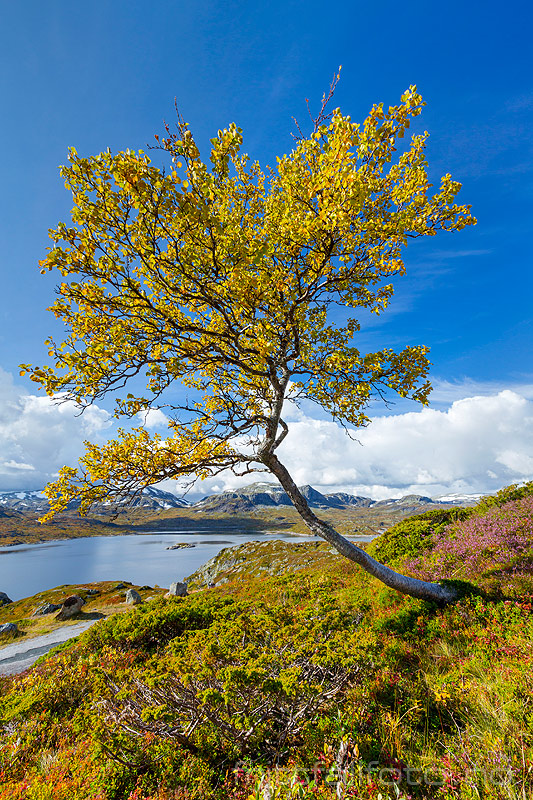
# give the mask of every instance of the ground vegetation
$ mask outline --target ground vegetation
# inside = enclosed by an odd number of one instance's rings
[[[27,673],[2,682],[0,772],[0,800],[304,800],[373,799],[522,800],[533,793],[532,639],[533,635],[532,485],[513,487],[460,520],[426,515],[398,523],[404,538],[393,528],[371,546],[389,549],[405,572],[424,570],[435,580],[443,557],[462,597],[447,607],[396,593],[320,544],[306,543],[308,562],[272,575],[266,571],[179,599],[158,598],[96,624],[90,631]],[[425,546],[413,557],[416,536]]]

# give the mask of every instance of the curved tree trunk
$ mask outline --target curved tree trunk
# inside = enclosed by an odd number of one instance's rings
[[[366,571],[388,586],[400,592],[420,599],[436,601],[440,603],[449,603],[456,599],[457,595],[452,589],[436,583],[426,582],[398,573],[377,561],[366,552],[349,541],[341,535],[330,525],[317,517],[310,508],[305,497],[301,493],[286,468],[273,453],[263,454],[262,461],[277,478],[307,526],[313,533],[330,543],[341,555],[358,564]]]

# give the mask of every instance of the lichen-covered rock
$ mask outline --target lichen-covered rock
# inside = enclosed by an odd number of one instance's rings
[[[0,635],[13,635],[18,633],[18,626],[14,623],[6,623],[1,625],[0,626]]]
[[[143,603],[142,598],[138,592],[134,589],[128,589],[126,593],[126,603],[135,605]]]
[[[5,605],[9,604],[13,602],[8,596],[5,592],[0,592],[0,605]]]
[[[46,603],[36,608],[32,615],[33,616],[43,616],[54,612],[60,609],[62,605],[51,603]]]
[[[77,595],[71,595],[64,600],[60,610],[54,619],[61,620],[65,620],[74,616],[80,612],[85,601]]]

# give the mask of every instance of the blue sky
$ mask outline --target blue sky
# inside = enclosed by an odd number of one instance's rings
[[[35,396],[35,387],[17,374],[19,362],[46,362],[43,340],[56,328],[46,308],[53,300],[54,276],[40,276],[37,264],[48,246],[47,229],[68,218],[72,203],[57,171],[71,145],[85,156],[106,149],[144,148],[174,115],[174,97],[202,147],[221,128],[234,121],[244,129],[245,150],[265,165],[292,148],[293,115],[305,124],[307,97],[315,110],[339,63],[343,68],[334,104],[359,121],[376,101],[394,105],[405,88],[416,83],[427,103],[419,126],[431,133],[427,152],[433,181],[448,171],[464,185],[459,200],[472,205],[477,227],[415,243],[406,250],[407,276],[399,283],[392,307],[364,335],[368,346],[430,345],[435,388],[433,412],[448,413],[454,400],[505,395],[497,414],[510,415],[505,392],[524,400],[516,451],[502,473],[492,468],[505,447],[500,443],[475,475],[433,475],[424,483],[414,461],[401,480],[377,466],[372,474],[359,474],[355,463],[351,477],[315,472],[304,476],[323,486],[366,487],[378,494],[413,486],[484,490],[511,479],[528,477],[532,438],[530,402],[533,396],[531,243],[533,91],[530,37],[533,14],[529,3],[462,2],[336,2],[192,2],[95,0],[87,4],[30,1],[22,4],[3,4],[1,52],[3,168],[1,220],[0,370],[0,439],[6,467],[0,467],[0,489],[39,484],[48,475],[29,443],[46,438],[42,420],[28,417],[28,402],[20,398]],[[61,444],[63,412],[54,442],[48,442],[50,464],[75,457],[87,422],[68,420],[72,451]],[[400,406],[376,414],[398,416],[398,429],[417,408]],[[102,423],[101,436],[112,429]]]

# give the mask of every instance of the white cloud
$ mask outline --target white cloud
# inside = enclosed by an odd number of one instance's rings
[[[8,469],[13,469],[24,470],[35,471],[35,467],[33,465],[24,463],[15,462],[14,460],[11,460],[7,462],[1,462],[0,467],[4,467]]]
[[[151,408],[147,410],[138,412],[136,416],[144,427],[151,429],[159,427],[168,427],[169,418],[158,408]]]
[[[301,409],[292,408],[289,434],[278,453],[299,485],[310,484],[324,491],[344,491],[371,496],[377,499],[415,492],[430,495],[453,492],[473,493],[494,491],[509,483],[533,478],[533,392],[526,382],[509,389],[489,384],[477,384],[467,380],[460,384],[439,384],[438,406],[416,410],[376,417],[367,428],[355,431],[350,439],[341,427],[328,419],[316,418],[313,405],[304,402]],[[72,402],[56,404],[50,399],[25,392],[14,384],[10,375],[0,369],[0,490],[21,489],[41,489],[63,464],[75,465],[84,448],[84,439],[101,442],[114,433],[111,416],[103,409],[92,405],[81,416]],[[235,489],[257,480],[275,480],[267,474],[255,473],[242,477],[225,473],[196,484],[190,498],[216,491]],[[164,426],[167,418],[159,409],[148,411],[145,423],[148,427]],[[166,482],[165,489],[179,491],[175,482]],[[467,392],[477,388],[478,392],[465,397]]]
[[[84,449],[83,440],[100,440],[111,425],[111,418],[108,412],[96,406],[89,407],[80,415],[79,410],[72,401],[57,403],[45,396],[39,396],[25,393],[22,388],[15,385],[11,376],[0,368],[0,490],[25,489],[40,489],[50,480],[60,467],[66,464],[74,465]]]
[[[533,401],[515,391],[506,389],[487,396],[477,395],[456,400],[445,410],[429,408],[376,418],[367,428],[352,432],[357,440],[348,437],[342,428],[333,422],[301,414],[290,422],[290,434],[280,448],[279,455],[299,485],[310,484],[324,491],[343,491],[370,496],[376,499],[415,493],[433,496],[450,492],[473,493],[494,491],[510,483],[533,478]],[[212,488],[231,489],[250,483],[254,476],[241,479],[229,475],[197,486],[197,490],[207,494]]]
[[[508,483],[533,477],[533,402],[514,391],[504,390],[491,396],[475,396],[456,400],[446,411],[427,408],[418,411],[377,418],[368,427],[357,432],[358,443],[348,438],[338,426],[331,422],[308,419],[293,423],[282,454],[299,483],[339,487],[359,493],[387,496],[412,492],[431,494],[450,491],[477,492],[490,491]]]

